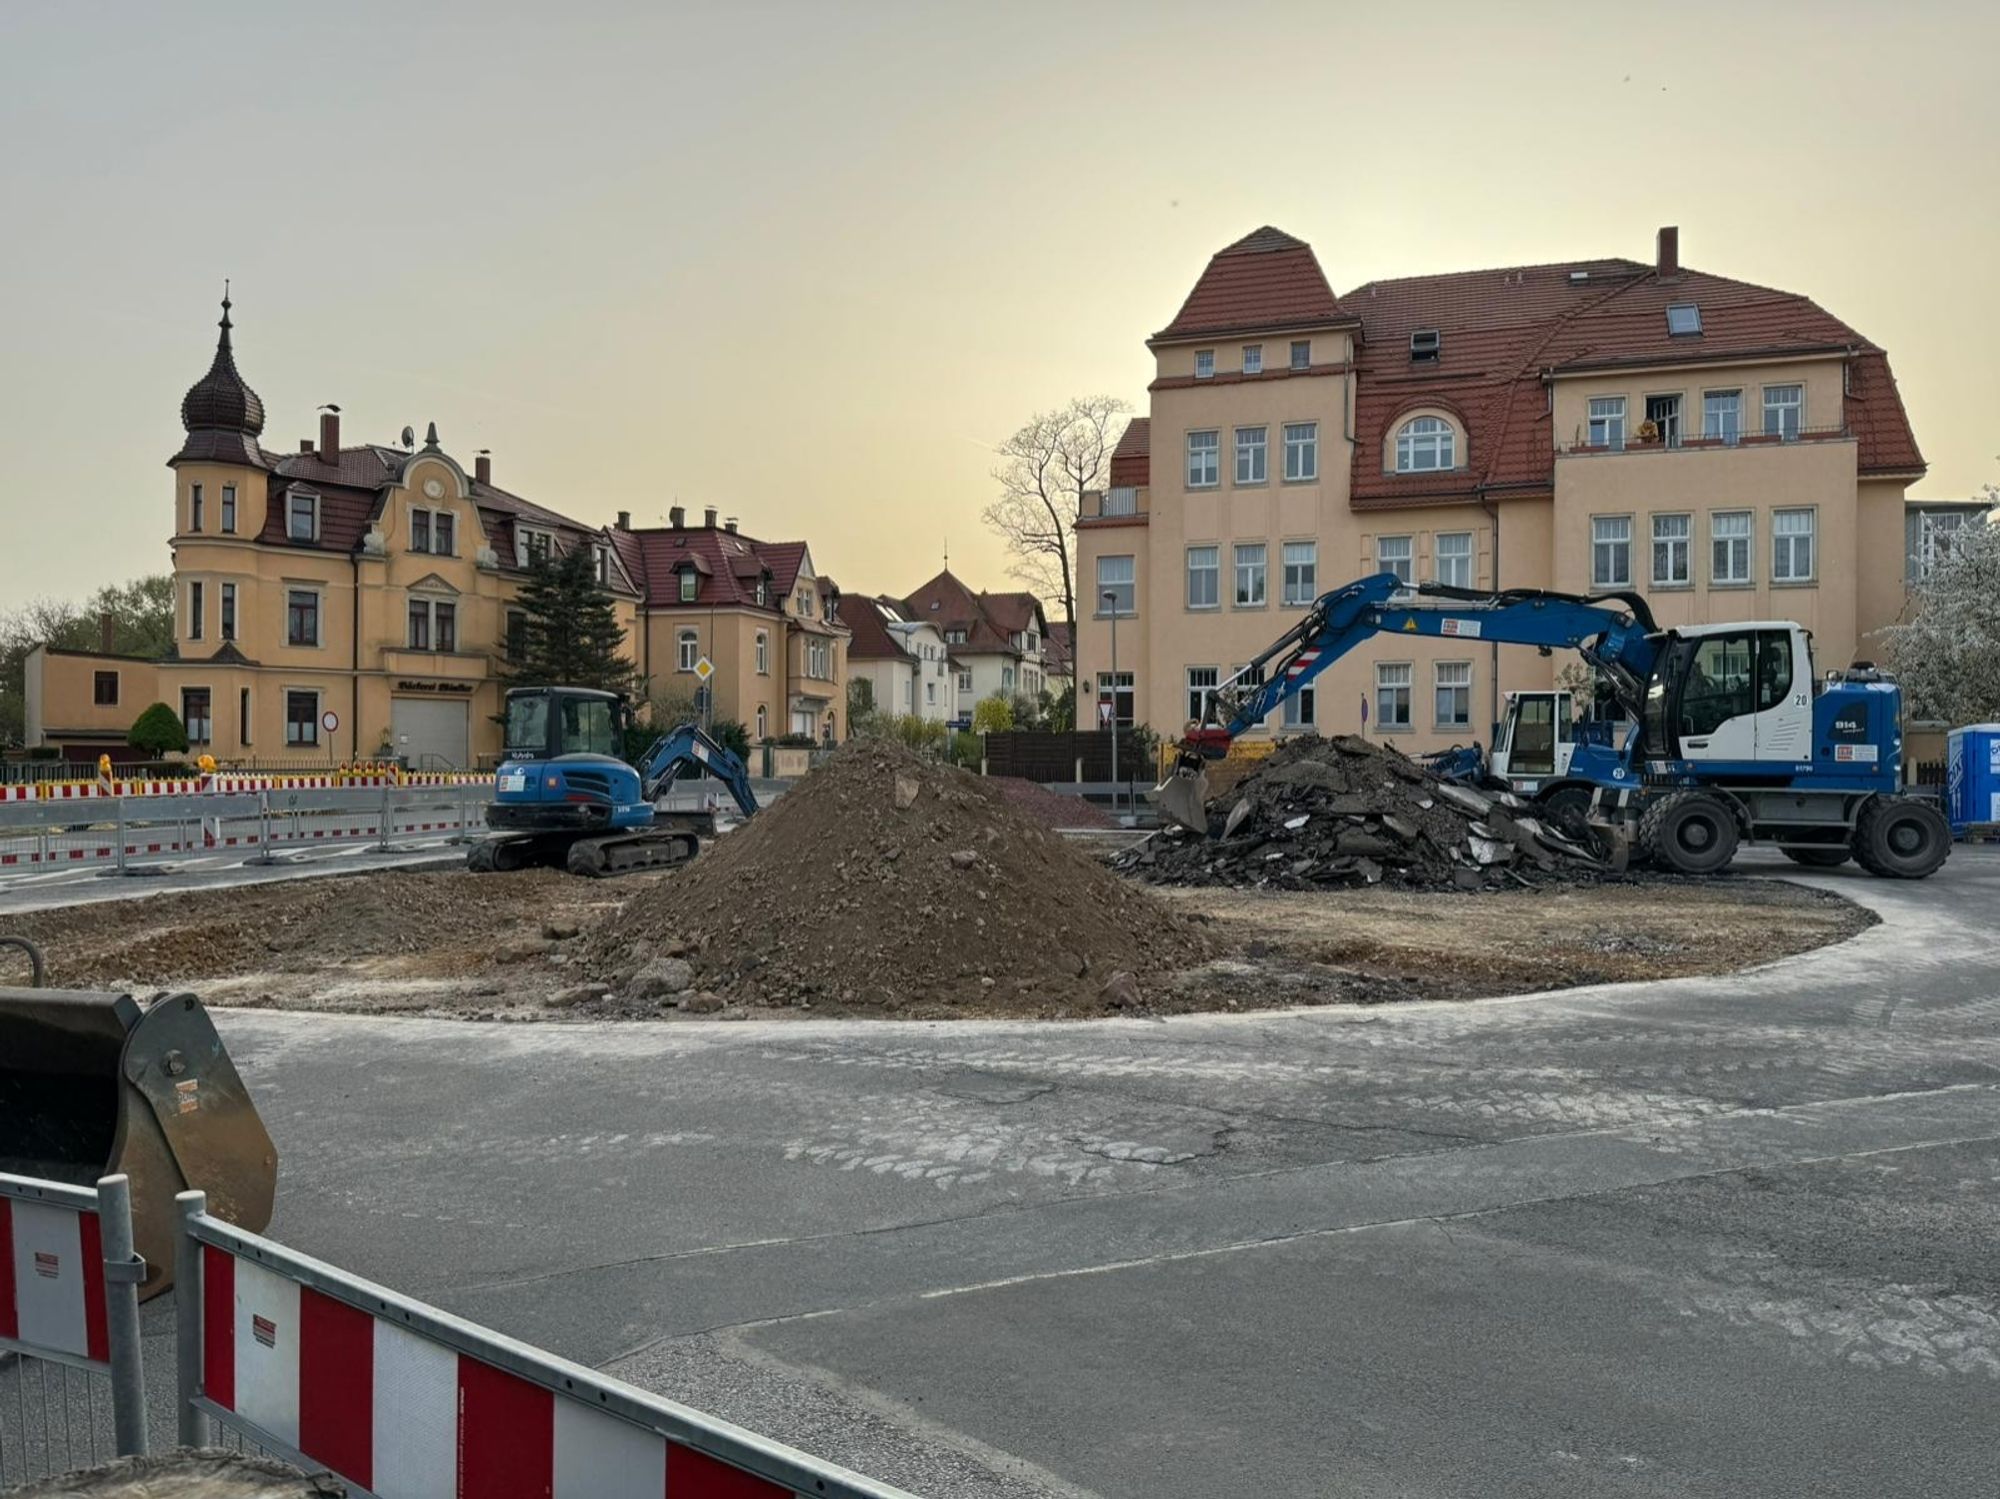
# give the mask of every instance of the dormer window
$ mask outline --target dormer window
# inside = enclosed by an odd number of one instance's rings
[[[768,607],[770,600],[770,592],[771,576],[768,571],[760,574],[755,588],[755,601],[758,606]]]
[[[1441,332],[1436,328],[1415,329],[1410,336],[1410,357],[1412,362],[1436,362],[1441,353]]]
[[[516,525],[515,533],[517,565],[524,567],[547,561],[553,552],[553,535],[549,532]]]
[[[292,490],[287,492],[287,534],[289,539],[296,542],[314,542],[319,536],[318,494],[304,490]]]
[[[1215,355],[1213,350],[1200,350],[1195,353],[1195,378],[1200,379],[1212,378],[1214,371]]]
[[[1261,345],[1247,345],[1242,348],[1242,371],[1246,376],[1262,373],[1263,350]]]
[[[692,565],[683,565],[678,571],[678,600],[683,603],[692,603],[696,601],[699,581],[697,572]]]
[[[593,548],[593,558],[596,581],[600,587],[608,587],[611,581],[610,550],[606,545],[596,544]]]
[[[1694,304],[1671,304],[1666,309],[1667,329],[1671,336],[1699,336],[1702,330],[1699,308]]]

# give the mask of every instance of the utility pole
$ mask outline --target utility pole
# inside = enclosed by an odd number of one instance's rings
[[[1114,817],[1118,815],[1119,754],[1117,700],[1119,685],[1116,642],[1117,594],[1112,590],[1105,590],[1101,595],[1110,616],[1111,671],[1110,676],[1112,745],[1111,750],[1111,771],[1113,787],[1113,803]]]

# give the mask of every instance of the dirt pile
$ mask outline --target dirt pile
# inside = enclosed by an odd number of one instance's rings
[[[1020,1014],[1098,1013],[1131,1004],[1130,985],[1107,986],[1116,974],[1132,974],[1139,991],[1206,956],[1204,926],[1095,862],[978,778],[879,741],[850,744],[748,824],[710,844],[690,867],[636,893],[619,919],[592,934],[587,966],[621,996],[652,987],[685,983],[691,1009],[716,1000],[912,1014],[982,1012]]]
[[[1384,884],[1414,889],[1478,889],[1597,877],[1604,867],[1591,851],[1541,819],[1532,806],[1506,792],[1480,791],[1446,783],[1395,750],[1351,735],[1325,739],[1309,736],[1282,747],[1231,793],[1211,799],[1209,839],[1173,827],[1119,858],[1118,867],[1150,881],[1169,884],[1297,889]]]

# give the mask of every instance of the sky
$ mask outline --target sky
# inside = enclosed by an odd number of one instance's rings
[[[792,3],[160,4],[0,0],[0,466],[11,533],[0,551],[0,608],[167,568],[179,398],[210,361],[223,278],[232,279],[239,368],[265,401],[267,448],[296,448],[323,401],[341,404],[347,441],[384,441],[433,421],[454,456],[492,449],[496,483],[586,522],[662,523],[668,505],[713,506],[765,539],[801,539],[846,591],[908,593],[942,562],[979,586],[1006,587],[1008,558],[981,523],[997,443],[1036,411],[1102,392],[1145,406],[1147,336],[1169,320],[1213,251],[1266,222],[1310,241],[1337,292],[1385,276],[1618,255],[1649,260],[1657,226],[1677,223],[1686,265],[1806,293],[1888,350],[1931,470],[1914,494],[1959,499],[2000,478],[2000,88],[2000,5],[1941,3],[1691,3],[1644,14],[1594,5],[1271,3]]]

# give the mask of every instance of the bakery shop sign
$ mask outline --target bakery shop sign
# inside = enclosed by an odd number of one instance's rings
[[[423,694],[470,695],[475,689],[476,684],[462,681],[430,681],[406,679],[396,682],[395,690],[400,693]]]

